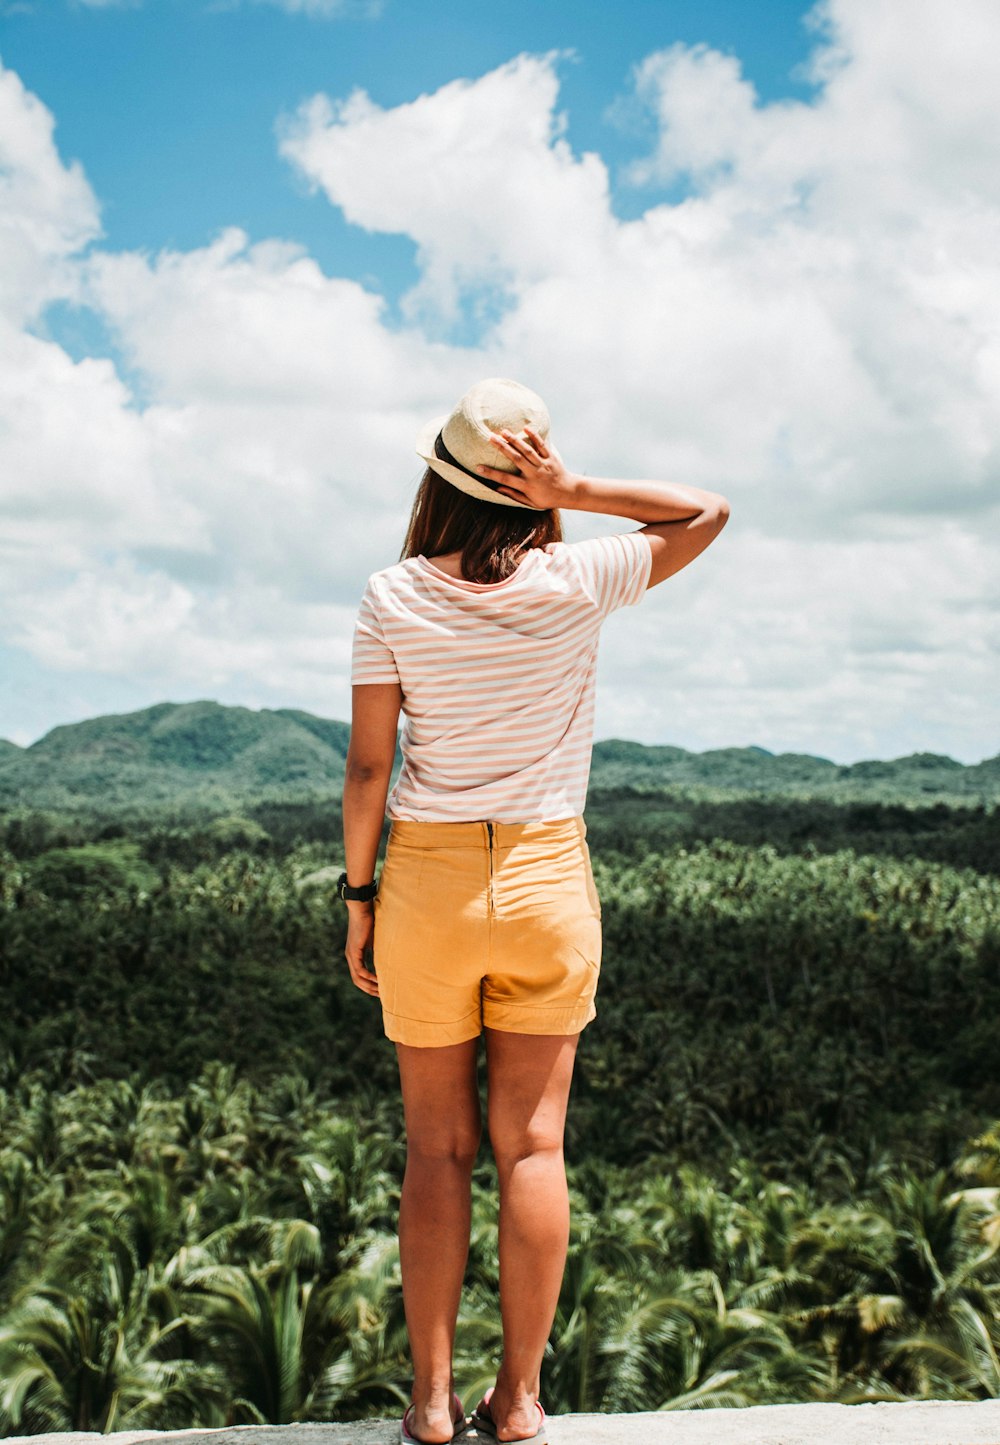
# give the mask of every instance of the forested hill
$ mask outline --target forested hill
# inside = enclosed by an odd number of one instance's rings
[[[0,741],[0,809],[22,806],[63,810],[143,812],[192,804],[210,811],[226,811],[266,797],[271,800],[340,797],[350,725],[294,709],[258,710],[201,700],[182,704],[166,702],[132,713],[107,715],[57,727],[25,749]]]
[[[103,716],[57,727],[25,749],[0,738],[0,810],[22,807],[133,812],[189,806],[224,812],[261,800],[318,800],[340,797],[350,725],[292,708],[256,710],[201,700],[182,704],[165,702],[133,713]],[[889,761],[865,761],[846,766],[808,754],[774,754],[761,747],[732,748],[696,753],[680,748],[613,739],[595,743],[590,790],[679,790],[691,796],[718,800],[756,795],[846,801],[994,804],[1000,796],[1000,755],[969,767],[939,754],[921,753]]]
[[[667,786],[713,790],[734,795],[751,794],[852,801],[918,801],[924,803],[935,799],[990,804],[1000,798],[1000,755],[968,767],[945,755],[923,752],[888,761],[868,760],[842,766],[821,757],[796,753],[775,754],[761,747],[728,748],[696,753],[672,746],[649,746],[622,740],[606,740],[595,744],[590,786],[604,789],[618,787],[660,788]]]

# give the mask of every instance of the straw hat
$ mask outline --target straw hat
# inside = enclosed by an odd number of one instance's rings
[[[537,394],[513,379],[491,378],[475,384],[462,398],[450,414],[431,421],[421,430],[416,446],[417,453],[434,472],[468,495],[497,504],[541,510],[496,492],[498,483],[476,473],[476,467],[481,464],[519,476],[517,466],[489,441],[489,435],[506,429],[521,435],[525,426],[530,426],[543,440],[548,436],[550,420],[546,405]]]

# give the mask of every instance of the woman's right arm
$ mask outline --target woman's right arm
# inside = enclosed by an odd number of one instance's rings
[[[581,510],[623,516],[646,524],[641,529],[649,538],[653,556],[648,588],[679,571],[704,551],[721,531],[729,517],[729,503],[722,494],[686,485],[651,481],[613,480],[587,477],[569,472],[554,448],[526,428],[527,441],[508,432],[496,434],[490,440],[519,467],[515,485],[512,473],[482,466],[479,470],[501,484],[499,491],[533,506]]]
[[[345,867],[349,886],[359,887],[375,880],[377,859],[397,741],[397,724],[403,696],[399,683],[352,684],[352,719],[342,796],[342,811]],[[378,976],[366,965],[366,954],[371,948],[375,925],[374,901],[347,900],[348,928],[345,953],[354,985],[373,996],[378,996]]]

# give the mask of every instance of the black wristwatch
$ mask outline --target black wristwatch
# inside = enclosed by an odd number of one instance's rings
[[[376,879],[370,883],[361,887],[349,887],[347,880],[348,876],[345,870],[339,877],[337,883],[337,890],[340,898],[346,901],[371,901],[375,898],[378,888],[378,883]]]

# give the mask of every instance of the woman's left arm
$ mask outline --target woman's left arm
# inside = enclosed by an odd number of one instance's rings
[[[361,887],[373,880],[385,814],[386,801],[397,745],[397,729],[403,694],[399,683],[355,684],[352,689],[352,724],[346,764],[342,806],[346,872],[349,887]],[[353,981],[367,993],[378,995],[377,978],[364,964],[364,952],[371,945],[374,929],[374,904],[348,900],[349,923],[346,953]]]

